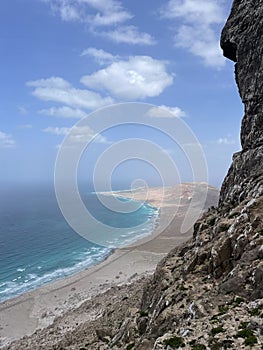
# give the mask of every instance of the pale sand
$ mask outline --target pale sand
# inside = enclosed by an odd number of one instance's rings
[[[158,188],[148,189],[148,202],[156,206],[160,206],[159,224],[153,234],[123,249],[118,249],[102,263],[68,277],[51,283],[15,298],[6,301],[0,304],[0,348],[14,339],[18,339],[27,334],[32,334],[36,329],[45,327],[53,322],[54,318],[63,314],[68,310],[74,309],[86,300],[104,291],[117,284],[129,283],[145,274],[152,274],[158,262],[173,248],[191,237],[192,229],[182,235],[180,231],[183,215],[187,208],[193,185],[188,184],[180,186],[180,193],[184,201],[178,206],[177,202],[172,200],[178,193],[178,187],[166,189],[166,193],[160,203],[162,189]],[[217,205],[218,191],[209,187],[209,199],[205,206]],[[124,192],[123,195],[127,197],[131,196],[138,200],[142,199],[143,191],[141,190],[137,193]],[[201,191],[205,188],[204,184],[200,185]],[[171,223],[166,227],[171,218]],[[175,211],[177,215],[173,218]]]

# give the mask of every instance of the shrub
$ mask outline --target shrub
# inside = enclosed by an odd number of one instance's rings
[[[211,334],[213,335],[217,335],[216,334],[225,332],[224,328],[221,326],[214,328],[211,330]]]
[[[173,349],[177,349],[181,347],[185,347],[185,342],[184,344],[183,338],[175,336],[176,337],[174,337],[167,339],[164,340],[164,344],[167,345],[171,346]]]
[[[245,340],[245,345],[250,346],[252,346],[257,343],[257,339],[255,335],[254,336],[253,331],[246,328],[244,328],[238,332],[235,337],[238,338],[244,338]]]
[[[197,343],[193,345],[192,350],[206,350],[206,346],[202,344]]]
[[[235,306],[239,306],[243,301],[244,303],[244,299],[241,297],[236,297],[234,301],[235,305]]]
[[[251,316],[259,316],[260,314],[260,310],[257,308],[255,308],[251,310],[250,313]]]
[[[218,307],[220,314],[225,314],[229,309],[229,307],[225,305],[219,305]]]

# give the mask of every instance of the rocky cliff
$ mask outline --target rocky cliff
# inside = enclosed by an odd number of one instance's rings
[[[145,315],[137,320],[138,330],[141,336],[136,349],[174,349],[182,347],[189,349],[240,349],[253,346],[257,349],[263,349],[263,199],[263,93],[263,0],[235,0],[230,15],[222,32],[221,45],[224,55],[235,62],[235,72],[238,89],[245,108],[241,131],[242,150],[234,155],[232,164],[222,186],[218,208],[208,211],[195,226],[193,239],[182,247],[174,249],[158,267],[154,277],[146,287],[142,298],[141,311]]]
[[[240,349],[253,346],[254,349],[263,349],[263,170],[263,38],[263,0],[234,0],[230,16],[222,32],[221,43],[224,55],[235,62],[235,74],[239,92],[245,108],[245,115],[242,122],[241,137],[242,150],[233,156],[233,162],[223,183],[220,195],[219,208],[208,211],[195,225],[193,238],[182,247],[174,249],[159,265],[153,277],[145,287],[137,317],[128,317],[125,321],[130,320],[130,328],[126,326],[125,333],[121,329],[123,339],[133,344],[135,349],[175,349],[184,347],[186,349]],[[130,340],[127,334],[133,334]],[[125,348],[124,343],[120,347]]]
[[[256,198],[263,193],[262,181],[263,177],[262,173],[263,155],[263,57],[263,2],[260,0],[251,1],[245,0],[234,1],[230,16],[222,32],[221,41],[221,46],[226,57],[236,62],[235,68],[236,80],[241,98],[245,108],[245,115],[242,122],[241,135],[241,139],[242,151],[234,155],[232,164],[221,190],[220,207],[229,206],[234,206],[240,203],[248,197]]]
[[[241,135],[242,151],[234,155],[232,164],[222,186],[218,208],[209,210],[195,225],[193,238],[181,247],[172,250],[158,266],[154,276],[145,282],[143,291],[138,292],[139,285],[126,294],[119,290],[117,305],[109,303],[100,319],[80,329],[51,347],[53,349],[125,349],[129,350],[186,349],[263,349],[263,343],[263,176],[262,172],[263,152],[263,0],[235,0],[228,20],[222,32],[221,45],[225,56],[236,62],[235,69],[236,79],[241,98],[245,107],[245,114],[242,124]]]
[[[259,349],[263,349],[263,260],[263,170],[263,47],[263,0],[236,0],[233,4],[230,16],[222,32],[221,45],[224,55],[235,62],[235,74],[239,92],[245,108],[241,131],[242,150],[233,156],[233,161],[221,189],[219,207],[206,213],[202,219],[196,223],[192,240],[183,247],[175,249],[158,267],[154,277],[145,289],[141,305],[141,310],[145,316],[137,321],[142,337],[136,349],[163,349],[184,347],[191,349],[239,349],[252,346]]]

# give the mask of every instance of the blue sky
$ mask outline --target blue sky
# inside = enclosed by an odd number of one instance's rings
[[[1,89],[0,121],[0,157],[1,167],[0,180],[2,184],[6,182],[29,182],[52,181],[58,147],[74,124],[99,108],[122,102],[142,102],[164,107],[176,118],[181,118],[192,130],[201,144],[207,157],[209,182],[219,187],[231,162],[232,154],[240,149],[239,138],[240,123],[243,111],[234,80],[233,64],[223,58],[219,45],[220,32],[230,11],[229,1],[219,0],[167,0],[163,1],[75,0],[2,0],[0,5]],[[111,142],[130,136],[130,132],[120,129],[108,130],[107,137],[101,136],[101,141],[94,144],[95,151],[91,151],[91,157],[94,163],[99,152],[105,151]],[[156,175],[139,162],[132,160],[130,166],[141,170],[136,176],[146,175],[150,185],[157,184]],[[120,186],[126,187],[133,177],[126,164],[116,170],[116,180],[122,180]],[[163,140],[160,146],[169,151],[180,169],[179,157],[168,141]],[[155,134],[143,134],[138,126],[132,129],[133,134],[157,142]],[[189,180],[183,172],[181,181]]]

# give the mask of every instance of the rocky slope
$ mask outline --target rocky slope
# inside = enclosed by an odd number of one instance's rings
[[[230,16],[222,33],[221,44],[225,56],[236,62],[236,80],[245,109],[241,133],[242,150],[233,156],[233,162],[221,189],[219,207],[208,211],[195,225],[193,238],[183,246],[172,250],[160,264],[152,278],[126,289],[124,293],[120,289],[117,303],[112,298],[108,305],[104,305],[105,311],[93,321],[67,334],[64,339],[49,345],[45,344],[37,346],[36,339],[31,342],[27,339],[14,349],[124,349],[130,350],[185,349],[263,349],[263,175],[262,171],[263,155],[263,0],[235,0]]]

